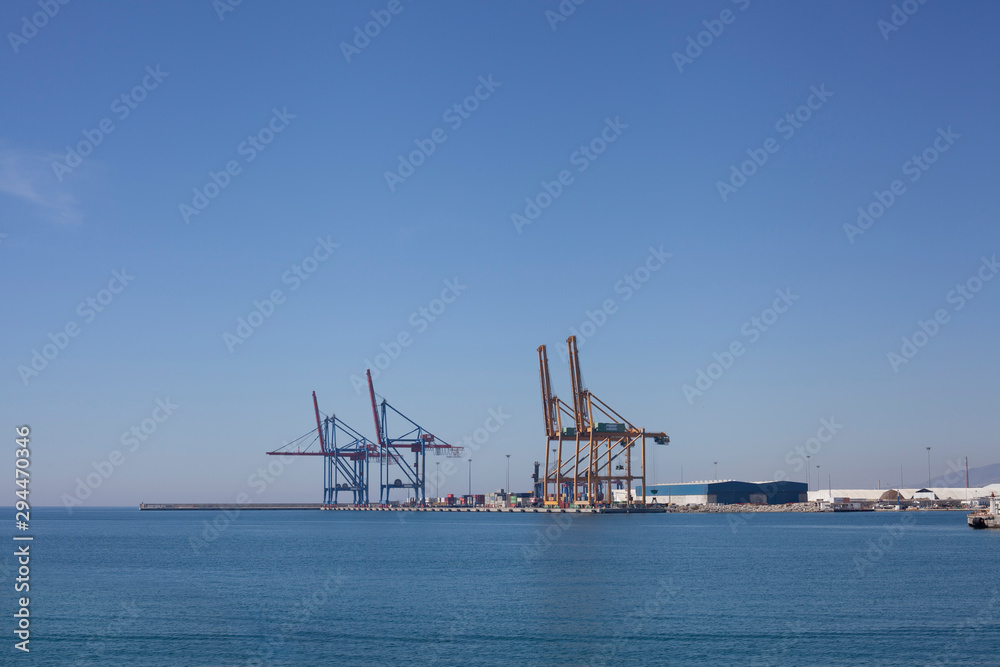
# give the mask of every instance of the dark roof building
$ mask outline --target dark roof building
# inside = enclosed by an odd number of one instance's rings
[[[801,482],[781,481],[759,482],[745,482],[730,480],[686,483],[649,485],[646,489],[646,502],[660,504],[761,504],[772,505],[803,502],[807,502],[807,485]],[[641,498],[642,491],[641,487],[636,487],[635,492],[637,497]]]

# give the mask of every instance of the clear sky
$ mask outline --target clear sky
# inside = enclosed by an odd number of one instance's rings
[[[10,441],[20,423],[32,427],[32,501],[57,506],[68,493],[88,505],[132,505],[141,501],[231,501],[242,491],[259,501],[320,501],[321,471],[317,458],[297,458],[258,494],[251,474],[275,460],[263,454],[314,425],[309,392],[316,390],[322,407],[373,438],[370,405],[351,380],[402,334],[408,345],[378,374],[376,391],[438,436],[455,443],[485,425],[491,409],[510,416],[472,455],[473,486],[481,493],[503,487],[509,453],[512,491],[530,490],[531,462],[544,456],[536,347],[548,344],[556,393],[569,396],[564,339],[577,329],[586,386],[636,424],[669,433],[673,442],[655,452],[655,482],[713,478],[770,479],[779,475],[806,480],[797,449],[836,487],[865,486],[926,480],[928,445],[934,477],[965,455],[973,466],[997,462],[1000,280],[993,280],[997,253],[998,60],[996,3],[787,2],[611,3],[534,2],[293,2],[55,3],[15,0],[0,8],[3,104],[0,108],[0,265],[4,288],[2,407]],[[467,461],[442,484],[441,494],[467,490]],[[78,484],[97,469],[111,472],[87,495]],[[144,441],[122,435],[145,421]],[[240,332],[238,317],[261,325]]]

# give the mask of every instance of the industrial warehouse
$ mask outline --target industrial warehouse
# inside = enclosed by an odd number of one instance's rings
[[[988,505],[988,498],[992,495],[1000,494],[1000,484],[996,483],[977,487],[917,487],[893,489],[823,489],[808,492],[809,501],[826,503],[843,502],[877,504],[891,504],[898,501],[904,503],[955,503]]]
[[[714,504],[730,505],[743,504],[766,505],[777,505],[807,502],[807,485],[801,482],[781,481],[759,482],[745,482],[729,480],[684,483],[658,484],[646,486],[645,503],[651,504],[699,505]],[[642,487],[636,487],[635,495],[642,498]]]

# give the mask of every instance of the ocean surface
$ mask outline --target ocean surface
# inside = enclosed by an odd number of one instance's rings
[[[971,531],[961,512],[814,514],[537,515],[291,511],[195,512],[141,512],[136,509],[42,509],[32,512],[31,654],[17,652],[9,630],[0,665],[364,665],[409,664],[462,665],[999,665],[1000,658],[1000,531]],[[1,603],[6,615],[14,610],[13,586],[5,584]],[[9,554],[0,564],[5,582],[13,582],[15,561]]]

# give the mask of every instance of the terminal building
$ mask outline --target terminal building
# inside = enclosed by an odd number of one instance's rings
[[[807,502],[807,485],[803,482],[781,481],[759,482],[745,482],[729,480],[683,483],[647,485],[645,502],[649,504],[749,504],[772,505]],[[642,498],[642,487],[635,487],[635,498]]]

